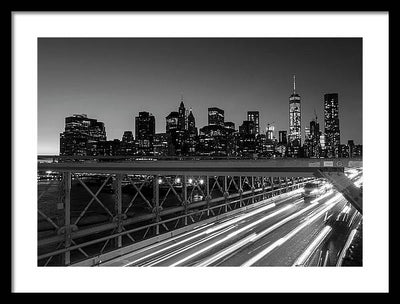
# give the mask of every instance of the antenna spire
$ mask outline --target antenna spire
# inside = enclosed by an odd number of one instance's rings
[[[296,91],[296,77],[297,76],[293,75],[293,91],[294,95]]]

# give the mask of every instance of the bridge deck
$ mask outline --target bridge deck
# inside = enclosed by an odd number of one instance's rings
[[[154,174],[172,175],[176,174],[195,175],[251,175],[255,176],[259,175],[268,176],[313,176],[321,168],[328,168],[334,170],[343,170],[344,167],[357,167],[362,166],[362,162],[358,160],[346,159],[336,159],[332,160],[326,159],[264,159],[260,160],[186,160],[182,161],[152,160],[108,162],[71,162],[49,163],[38,163],[38,170],[48,170],[68,172],[103,173],[145,174],[155,175]]]

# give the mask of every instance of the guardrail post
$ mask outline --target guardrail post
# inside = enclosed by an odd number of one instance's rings
[[[157,224],[160,220],[159,211],[159,175],[154,175],[153,178],[153,207],[154,207],[153,211],[156,215],[155,220]],[[158,235],[159,233],[159,227],[158,223],[155,227],[155,234]]]
[[[239,202],[240,208],[242,207],[243,195],[242,180],[242,176],[239,176]]]
[[[262,200],[265,200],[265,178],[266,177],[262,176]]]
[[[225,214],[228,210],[227,209],[228,200],[229,192],[228,194],[227,183],[227,177],[225,174],[224,179],[224,191],[223,195],[224,197],[224,201],[225,207],[224,205]]]
[[[210,210],[210,204],[211,198],[210,194],[209,181],[209,177],[207,174],[206,179],[206,194],[207,210],[207,217],[209,216]]]
[[[185,175],[183,175],[183,182],[182,191],[183,197],[184,211],[185,215],[184,220],[184,224],[186,227],[187,223],[187,202],[187,176]]]
[[[115,193],[115,214],[114,220],[116,221],[118,225],[117,232],[120,233],[122,232],[122,183],[123,175],[121,174],[116,174],[115,179],[114,189]],[[118,236],[117,239],[117,244],[116,244],[118,248],[122,247],[122,236]]]
[[[272,176],[270,177],[271,189],[271,196],[274,196],[274,177]]]
[[[251,201],[253,205],[255,201],[254,195],[255,191],[254,180],[254,176],[252,176],[251,179],[252,183],[251,181],[251,185],[252,196]]]
[[[64,242],[64,246],[67,250],[71,245],[71,227],[70,206],[71,202],[70,198],[71,184],[71,172],[64,172],[62,181],[63,185],[63,189],[62,200],[64,212],[63,226],[60,228],[59,233],[63,233],[65,237]],[[63,265],[70,265],[71,259],[70,255],[70,251],[65,251],[63,258]]]
[[[285,177],[285,187],[286,189],[285,191],[287,194],[288,190],[288,179],[289,178]]]

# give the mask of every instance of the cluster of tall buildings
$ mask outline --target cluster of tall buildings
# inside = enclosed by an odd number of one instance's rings
[[[178,109],[165,117],[166,127],[166,133],[155,133],[155,118],[150,112],[141,112],[134,118],[135,137],[131,131],[125,131],[121,139],[107,140],[104,124],[83,114],[66,117],[65,122],[65,131],[60,134],[60,155],[109,156],[213,156],[246,157],[293,157],[316,158],[362,157],[362,145],[355,145],[353,140],[349,140],[347,144],[341,144],[340,139],[338,93],[324,94],[324,133],[320,128],[317,116],[304,127],[304,140],[302,144],[301,97],[296,91],[296,80],[294,75],[293,84],[293,92],[289,98],[289,130],[280,130],[276,138],[274,125],[268,123],[264,134],[260,128],[260,116],[258,111],[247,111],[247,118],[237,129],[233,122],[225,121],[225,111],[217,107],[208,107],[208,124],[200,129],[196,127],[195,118],[191,109],[186,109],[182,95]]]

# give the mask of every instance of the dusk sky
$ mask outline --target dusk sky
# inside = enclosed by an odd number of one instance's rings
[[[225,111],[225,121],[233,121],[237,129],[247,117],[247,111],[260,111],[260,128],[263,134],[268,123],[274,125],[277,137],[279,130],[288,130],[289,118],[289,97],[293,89],[293,74],[296,74],[296,92],[301,96],[302,134],[304,140],[304,127],[308,126],[316,111],[320,125],[323,132],[323,96],[327,93],[338,93],[341,143],[346,143],[350,139],[362,144],[362,39],[356,38],[170,38],[39,38],[38,43],[38,154],[59,154],[59,134],[64,131],[65,117],[83,113],[105,123],[107,139],[121,139],[125,129],[135,132],[134,117],[141,111],[147,111],[153,114],[156,120],[156,132],[165,132],[166,116],[178,108],[183,93],[186,108],[192,108],[198,129],[207,125],[207,108],[217,106]]]

